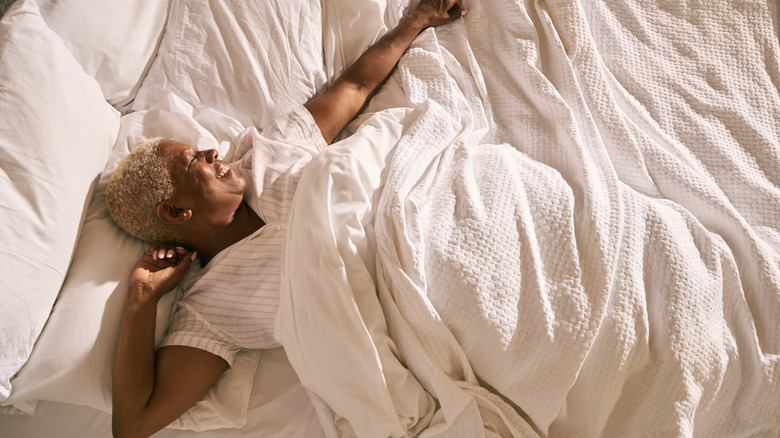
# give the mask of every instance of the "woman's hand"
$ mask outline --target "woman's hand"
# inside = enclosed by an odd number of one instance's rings
[[[444,25],[455,19],[467,14],[469,10],[463,9],[461,0],[421,0],[413,12],[410,14],[421,21],[425,27]]]
[[[183,247],[159,246],[151,246],[143,257],[138,263],[131,274],[130,288],[149,295],[156,300],[160,298],[175,287],[189,268],[196,255]]]
[[[462,8],[461,0],[421,0],[414,12],[403,17],[397,26],[386,34],[362,55],[324,92],[304,105],[312,115],[326,142],[330,144],[349,121],[353,119],[390,74],[398,61],[417,35],[426,27],[443,25],[466,14],[466,10]]]

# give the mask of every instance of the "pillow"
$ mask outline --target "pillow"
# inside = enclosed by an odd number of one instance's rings
[[[151,107],[170,91],[199,110],[210,108],[236,118],[245,126],[265,127],[277,117],[289,112],[296,105],[306,102],[323,86],[325,79],[322,63],[321,16],[319,3],[305,0],[273,0],[254,2],[239,0],[173,0],[166,29],[157,56],[132,106],[133,110],[142,110]]]
[[[0,306],[0,400],[7,398],[12,388],[11,379],[25,362],[49,315],[68,268],[87,203],[117,136],[119,113],[106,103],[97,82],[85,73],[58,36],[47,27],[33,0],[19,0],[0,21],[0,113],[3,119],[0,131],[0,224]]]
[[[105,206],[105,188],[112,172],[126,155],[146,138],[161,136],[172,138],[202,148],[217,148],[222,156],[230,155],[230,145],[235,143],[243,127],[234,120],[211,110],[194,114],[192,107],[174,96],[170,96],[149,110],[129,114],[122,117],[117,141],[91,200],[82,232],[69,273],[50,318],[29,360],[14,381],[14,391],[4,403],[31,414],[35,410],[35,400],[47,400],[87,406],[111,413],[111,374],[120,318],[130,273],[149,245],[126,234],[113,223]],[[205,397],[170,427],[197,430],[240,426],[244,423],[253,380],[260,354],[259,350],[239,353],[230,371],[225,373]],[[161,342],[166,330],[174,294],[169,292],[158,304],[156,331],[156,342]],[[218,143],[214,134],[227,141]]]
[[[119,109],[125,106],[133,99],[138,88],[151,63],[163,32],[170,0],[129,1],[123,0],[37,0],[44,20],[53,31],[62,37],[65,44],[87,73],[97,80],[107,101]]]
[[[409,0],[322,0],[322,28],[323,56],[326,76],[331,80],[336,78],[376,41],[397,24],[410,2]]]

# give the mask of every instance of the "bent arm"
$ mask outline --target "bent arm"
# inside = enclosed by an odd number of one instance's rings
[[[461,7],[461,0],[422,0],[413,13],[403,17],[397,26],[386,34],[362,55],[323,93],[304,105],[312,115],[326,141],[330,144],[344,127],[356,116],[368,100],[385,81],[402,55],[420,32],[427,27],[444,24],[467,13]]]
[[[195,255],[183,248],[150,247],[133,271],[121,318],[112,377],[113,394],[112,427],[114,436],[123,437],[148,436],[169,424],[202,398],[227,366],[226,361],[220,357],[205,351],[189,347],[165,347],[154,353],[154,338],[157,304],[160,298],[175,287],[189,267]]]
[[[132,290],[128,294],[121,322],[113,372],[113,400],[112,429],[115,437],[146,437],[168,425],[203,397],[228,365],[221,357],[196,348],[175,346],[165,347],[154,353],[155,316],[157,301]]]

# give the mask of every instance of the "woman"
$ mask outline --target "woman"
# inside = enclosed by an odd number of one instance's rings
[[[226,165],[213,150],[199,151],[175,141],[155,139],[142,145],[121,164],[109,186],[107,199],[112,216],[122,228],[141,238],[166,244],[150,248],[132,273],[121,322],[113,372],[113,431],[115,436],[149,436],[174,420],[204,396],[241,348],[263,348],[276,346],[273,337],[273,317],[278,299],[279,260],[283,241],[284,218],[302,166],[317,150],[331,143],[385,80],[405,50],[424,28],[448,23],[466,13],[459,0],[422,0],[412,13],[402,18],[399,24],[359,58],[330,88],[261,133],[250,130],[239,145],[239,150],[252,147],[237,169]],[[177,285],[197,256],[204,267],[194,278],[184,278],[183,292],[175,308],[169,333],[159,351],[154,351],[155,312],[158,300]],[[263,175],[261,187],[248,186],[246,175],[254,174],[256,181],[258,171]],[[230,294],[233,307],[223,311],[218,303]],[[242,296],[253,300],[244,306],[235,304]],[[145,189],[139,181],[153,181]],[[149,188],[158,198],[144,194]],[[259,282],[257,290],[247,289]]]

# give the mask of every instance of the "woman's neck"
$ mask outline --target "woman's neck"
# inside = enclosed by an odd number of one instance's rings
[[[255,211],[254,212],[244,200],[234,214],[232,222],[226,227],[222,228],[218,227],[211,227],[208,232],[198,233],[192,237],[190,246],[198,252],[202,265],[206,264],[221,251],[250,235],[265,225],[264,222]]]

